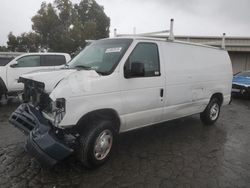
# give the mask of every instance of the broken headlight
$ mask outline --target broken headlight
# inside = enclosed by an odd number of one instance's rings
[[[51,122],[56,128],[58,125],[62,120],[66,112],[66,100],[63,98],[59,98],[57,99],[55,100],[57,101],[51,101],[51,112],[49,113],[43,112],[44,116],[51,121]]]

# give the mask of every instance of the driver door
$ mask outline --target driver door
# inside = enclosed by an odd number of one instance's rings
[[[165,88],[164,73],[163,66],[161,66],[160,58],[157,44],[149,42],[141,42],[137,44],[127,60],[124,67],[124,77],[121,85],[122,89],[123,105],[123,110],[126,123],[125,130],[120,130],[123,131],[130,130],[148,125],[162,121],[163,110],[164,104],[164,92]],[[130,75],[132,67],[137,67],[140,66],[140,69],[144,69],[143,73],[139,71],[134,71]]]

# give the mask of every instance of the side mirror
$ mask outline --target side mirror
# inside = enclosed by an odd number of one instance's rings
[[[16,62],[12,64],[11,63],[10,67],[14,68],[19,64]]]
[[[140,62],[133,62],[132,61],[130,70],[126,70],[125,72],[125,76],[126,78],[137,77],[141,77],[145,76],[145,71],[144,64]]]

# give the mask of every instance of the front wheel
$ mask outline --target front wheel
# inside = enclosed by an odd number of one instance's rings
[[[80,138],[80,145],[78,153],[78,156],[83,165],[89,168],[97,167],[101,165],[107,161],[110,156],[117,134],[113,127],[112,122],[106,120],[102,120],[95,123],[93,123],[92,128],[88,131],[87,132],[82,134]]]
[[[204,111],[200,114],[200,118],[202,122],[206,125],[210,125],[214,124],[217,120],[219,116],[220,112],[220,103],[218,99],[216,98],[212,98]]]

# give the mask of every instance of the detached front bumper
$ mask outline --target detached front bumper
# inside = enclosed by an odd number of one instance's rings
[[[32,106],[28,104],[21,104],[11,115],[9,119],[10,123],[19,129],[25,134],[26,138],[26,144],[25,146],[28,152],[33,156],[41,163],[45,165],[53,166],[59,161],[69,156],[74,150],[69,147],[63,143],[63,141],[58,138],[48,121],[43,116],[41,112]]]

